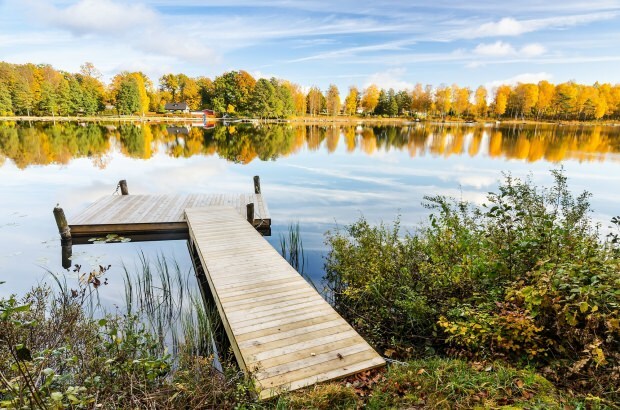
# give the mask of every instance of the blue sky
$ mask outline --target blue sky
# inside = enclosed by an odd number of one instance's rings
[[[77,71],[83,62],[92,61],[107,78],[122,70],[142,70],[155,81],[166,72],[182,72],[192,76],[204,75],[213,77],[227,70],[244,69],[257,77],[281,77],[306,86],[316,85],[324,89],[334,82],[344,94],[349,85],[364,87],[374,82],[381,87],[410,88],[417,82],[438,85],[442,83],[475,87],[481,84],[491,87],[497,84],[547,80],[558,83],[572,79],[585,84],[597,81],[620,83],[620,0],[560,1],[521,0],[489,1],[375,1],[239,0],[217,1],[180,0],[151,0],[128,2],[113,0],[0,0],[0,60],[16,63],[48,63],[67,71]]]

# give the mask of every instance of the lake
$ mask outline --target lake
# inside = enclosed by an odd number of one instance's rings
[[[395,126],[333,125],[313,126],[285,124],[281,125],[221,124],[209,129],[189,125],[155,124],[22,123],[0,122],[0,282],[0,295],[25,292],[36,283],[49,280],[49,271],[63,273],[59,237],[52,213],[56,203],[64,208],[69,220],[98,198],[114,194],[118,180],[127,179],[130,194],[167,193],[220,193],[253,192],[252,177],[260,174],[263,194],[269,206],[273,222],[270,243],[279,250],[280,235],[286,233],[290,224],[299,222],[307,261],[306,271],[315,283],[320,283],[323,273],[324,233],[364,216],[371,222],[390,221],[400,214],[403,226],[412,229],[427,220],[427,210],[421,206],[424,195],[446,195],[481,203],[507,171],[518,177],[530,177],[538,184],[549,184],[552,180],[549,170],[563,166],[575,193],[586,189],[592,193],[593,218],[606,227],[611,217],[620,213],[620,127],[540,125],[436,125],[414,124]],[[109,284],[101,296],[112,305],[123,298],[122,265],[138,266],[141,251],[150,259],[160,255],[176,260],[183,270],[190,270],[191,264],[185,241],[102,244],[73,246],[74,262],[87,267],[110,264]]]

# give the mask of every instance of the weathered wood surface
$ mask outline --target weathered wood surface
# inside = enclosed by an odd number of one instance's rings
[[[245,218],[247,214],[247,204],[254,203],[254,226],[258,229],[266,229],[270,227],[271,221],[267,206],[261,194],[190,194],[186,195],[114,195],[103,197],[94,203],[80,214],[70,218],[69,226],[72,236],[96,235],[110,233],[122,234],[151,233],[170,233],[187,232],[187,225],[184,212],[186,208],[192,208],[214,206],[229,206],[235,209]]]
[[[260,390],[260,398],[267,398],[287,390],[293,390],[319,382],[342,377],[385,364],[384,360],[338,314],[241,215],[230,207],[212,206],[205,208],[189,208],[185,210],[191,240],[196,249],[237,360],[244,371],[252,375]]]

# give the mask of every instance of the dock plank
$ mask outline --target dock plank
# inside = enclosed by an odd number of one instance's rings
[[[322,381],[343,377],[359,371],[384,365],[384,361],[322,297],[288,263],[244,218],[246,212],[239,212],[239,206],[252,198],[255,202],[255,210],[261,217],[270,216],[260,194],[237,197],[238,203],[219,196],[209,203],[235,205],[236,210],[230,206],[212,206],[186,209],[185,213],[191,239],[196,249],[236,358],[242,368],[254,378],[262,398],[272,397],[280,392],[297,389]]]

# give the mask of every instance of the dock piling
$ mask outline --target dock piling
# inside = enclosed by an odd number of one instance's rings
[[[253,225],[254,221],[254,203],[248,203],[246,206],[247,221],[251,224]]]
[[[120,180],[119,183],[119,185],[121,192],[122,195],[127,195],[129,194],[128,190],[127,181],[125,180]]]
[[[61,236],[61,241],[63,245],[71,242],[71,232],[65,215],[63,209],[58,206],[56,206],[53,211],[53,212],[58,229]]]

